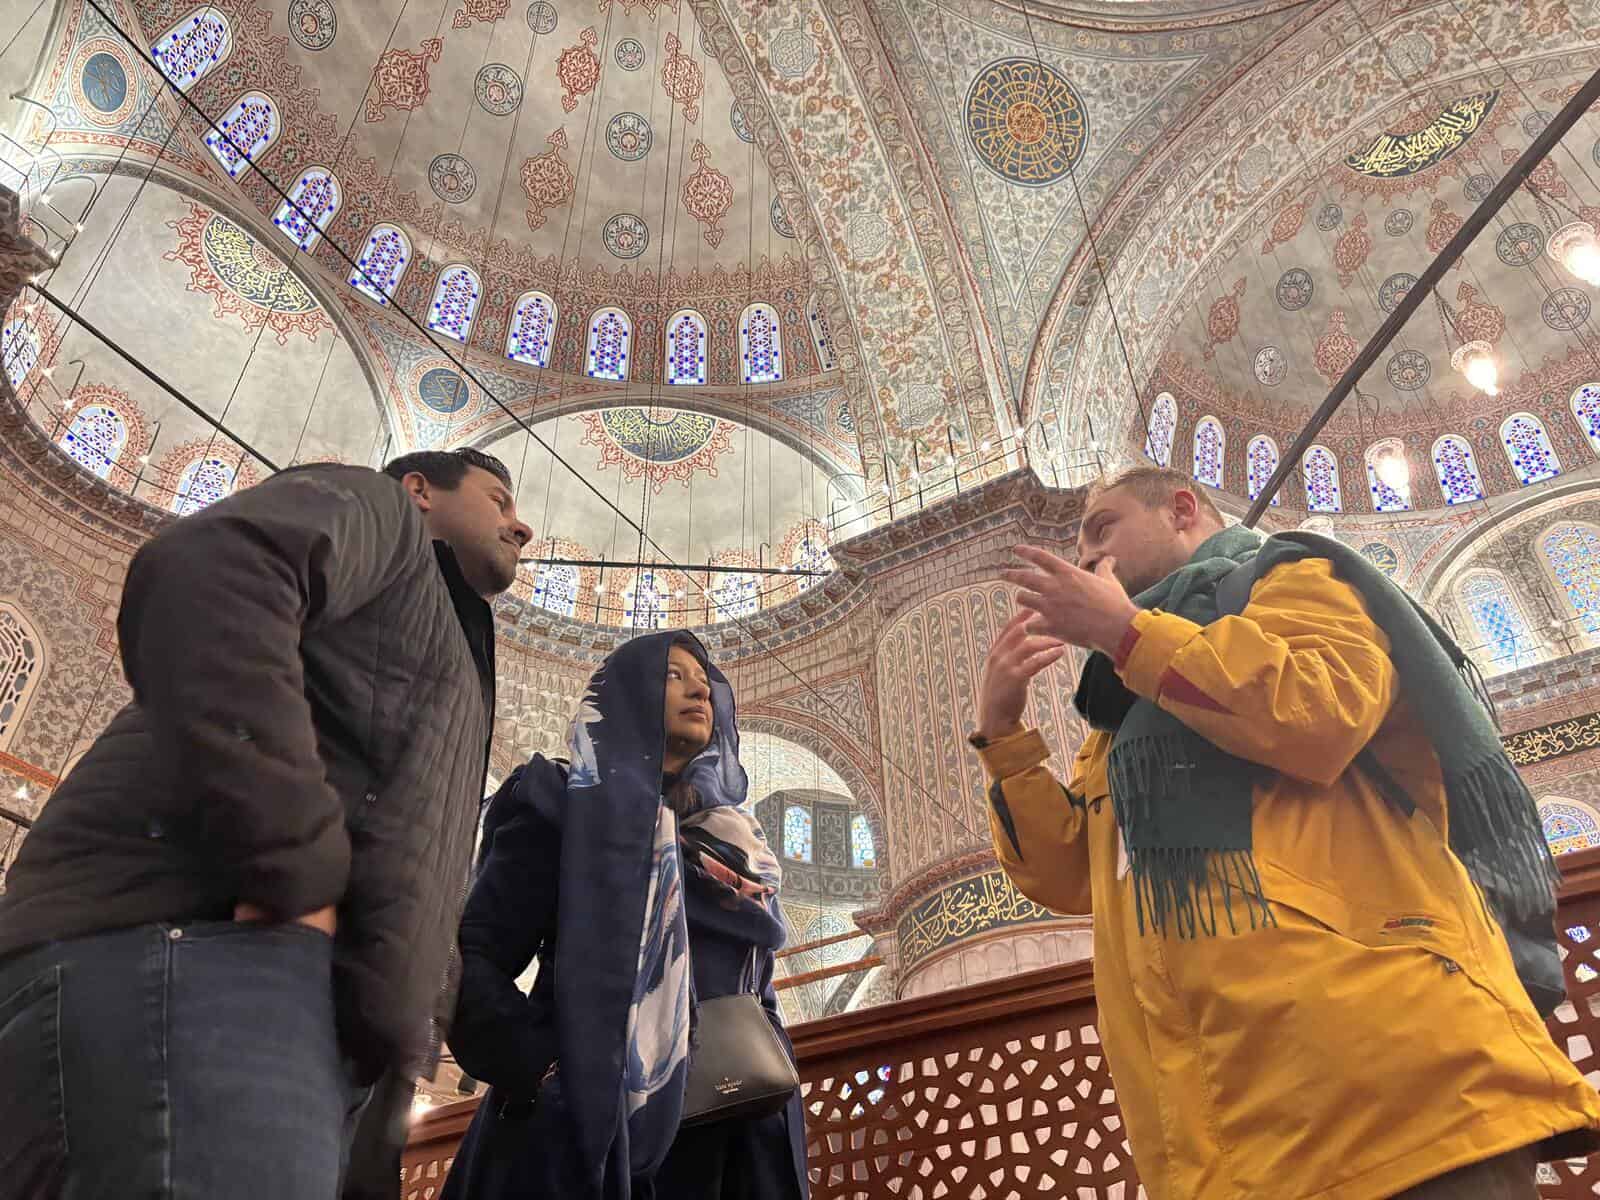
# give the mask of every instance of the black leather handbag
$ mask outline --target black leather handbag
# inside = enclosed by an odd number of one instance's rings
[[[726,1120],[756,1118],[780,1112],[799,1088],[797,1071],[757,994],[750,991],[704,1000],[697,1005],[697,1042],[692,1050],[685,1089],[682,1128]]]

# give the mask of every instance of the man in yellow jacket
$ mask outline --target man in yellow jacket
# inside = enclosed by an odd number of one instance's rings
[[[1152,1200],[1534,1200],[1536,1161],[1582,1155],[1600,1145],[1600,1098],[1547,1034],[1516,972],[1505,938],[1462,859],[1491,864],[1530,896],[1549,895],[1548,853],[1527,843],[1531,802],[1479,711],[1471,714],[1432,664],[1444,661],[1398,589],[1362,591],[1342,577],[1361,574],[1333,551],[1272,559],[1251,531],[1227,529],[1213,504],[1179,472],[1141,467],[1091,492],[1080,528],[1077,567],[1039,548],[1018,547],[1017,613],[989,651],[973,739],[991,779],[991,830],[998,858],[1020,891],[1056,911],[1093,914],[1099,1025],[1141,1179]],[[1021,722],[1030,681],[1070,645],[1093,650],[1077,699],[1093,727],[1063,788],[1046,765],[1051,749]],[[1242,613],[1201,620],[1220,576],[1233,566],[1257,571]],[[1488,747],[1468,770],[1457,747]]]

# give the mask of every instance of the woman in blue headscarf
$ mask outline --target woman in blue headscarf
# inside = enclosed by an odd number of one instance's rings
[[[461,926],[462,982],[449,1044],[462,1070],[491,1084],[455,1160],[441,1200],[757,1200],[806,1200],[804,1118],[797,1093],[778,1115],[680,1128],[696,1001],[756,990],[781,1038],[786,1041],[773,987],[774,953],[785,937],[777,899],[781,871],[756,819],[739,807],[746,797],[731,687],[692,634],[667,632],[635,638],[612,653],[592,677],[569,735],[567,764],[536,756],[502,785],[486,814],[479,869]],[[515,983],[536,958],[540,969],[526,998]]]

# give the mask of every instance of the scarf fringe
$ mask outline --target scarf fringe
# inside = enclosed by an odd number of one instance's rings
[[[1236,896],[1252,931],[1277,925],[1249,850],[1224,850],[1148,848],[1130,856],[1130,872],[1133,883],[1137,924],[1141,937],[1149,929],[1164,937],[1174,931],[1180,940],[1218,934],[1218,894],[1220,890],[1222,914],[1230,934],[1240,933],[1240,919],[1235,910]]]
[[[1522,921],[1553,913],[1560,874],[1543,833],[1534,799],[1505,755],[1494,755],[1459,773],[1447,770],[1444,781],[1449,803],[1449,842],[1480,890],[1506,914]]]

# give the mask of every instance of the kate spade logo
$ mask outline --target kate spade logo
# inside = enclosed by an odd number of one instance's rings
[[[715,1089],[720,1095],[727,1096],[735,1094],[742,1089],[743,1081],[725,1077],[715,1085]]]

